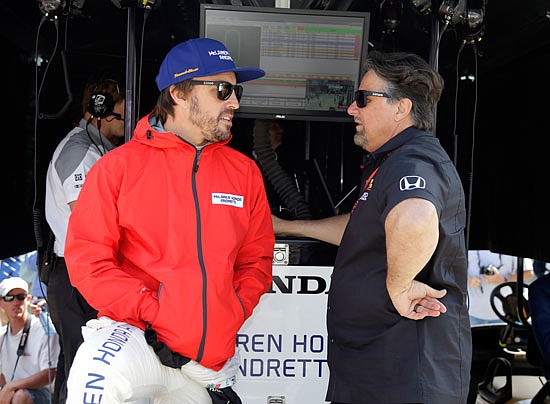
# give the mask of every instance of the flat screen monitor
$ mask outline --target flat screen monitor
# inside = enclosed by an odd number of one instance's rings
[[[200,36],[216,39],[224,43],[229,50],[236,65],[259,67],[266,71],[265,77],[243,84],[244,90],[237,116],[267,119],[297,119],[327,121],[350,121],[345,109],[353,102],[353,95],[363,73],[362,64],[367,52],[370,14],[365,12],[328,11],[300,9],[200,4]]]

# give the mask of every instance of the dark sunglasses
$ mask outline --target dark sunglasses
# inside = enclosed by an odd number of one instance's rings
[[[1,298],[6,302],[10,302],[14,300],[16,298],[20,301],[24,301],[27,297],[28,294],[26,293],[18,293],[20,294],[12,295],[6,295]]]
[[[366,106],[367,102],[367,98],[368,96],[372,96],[390,98],[390,96],[386,93],[377,91],[361,90],[356,90],[354,94],[355,98],[355,101],[358,108],[363,108]]]
[[[240,85],[234,85],[228,82],[224,81],[207,81],[191,80],[191,85],[213,85],[217,86],[217,98],[220,100],[225,100],[229,99],[233,91],[235,91],[235,94],[238,101],[240,101],[243,91],[243,87]]]

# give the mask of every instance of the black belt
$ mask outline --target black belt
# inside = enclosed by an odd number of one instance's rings
[[[155,352],[162,364],[169,367],[179,369],[184,365],[190,361],[190,358],[185,357],[178,353],[170,350],[166,344],[162,342],[158,341],[156,332],[149,323],[144,333],[145,338],[148,344],[153,348]]]

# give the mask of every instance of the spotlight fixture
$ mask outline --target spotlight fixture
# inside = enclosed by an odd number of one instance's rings
[[[465,0],[443,0],[439,8],[439,12],[438,13],[443,23],[452,25],[456,25],[462,20],[465,9]]]
[[[415,9],[416,10],[422,15],[427,15],[431,13],[432,11],[432,4],[431,0],[411,0],[411,2]]]
[[[392,33],[396,31],[400,23],[403,11],[403,4],[401,0],[383,0],[380,5],[380,13],[385,29],[384,33]]]
[[[39,8],[44,15],[48,16],[57,15],[62,10],[66,3],[62,0],[39,0]]]
[[[484,16],[485,12],[484,7],[480,9],[467,9],[464,13],[462,20],[459,26],[461,34],[466,42],[472,42],[481,40],[484,33]]]

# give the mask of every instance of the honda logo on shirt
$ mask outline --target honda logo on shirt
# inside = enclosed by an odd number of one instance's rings
[[[400,190],[402,191],[406,191],[416,189],[425,189],[426,183],[425,179],[419,176],[406,176],[401,178],[400,183]]]

